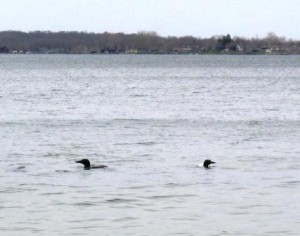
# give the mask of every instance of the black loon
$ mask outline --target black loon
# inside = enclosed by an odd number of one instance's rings
[[[203,164],[203,167],[206,168],[210,168],[210,165],[213,164],[217,163],[210,160],[205,160]]]
[[[104,165],[91,166],[90,163],[91,162],[87,159],[83,159],[79,161],[76,161],[76,163],[80,163],[84,165],[84,169],[88,170],[91,169],[104,168],[108,167]]]

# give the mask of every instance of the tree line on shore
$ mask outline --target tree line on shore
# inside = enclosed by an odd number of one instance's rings
[[[177,37],[173,36],[163,37],[154,32],[150,32],[142,31],[134,34],[116,33],[110,33],[106,32],[102,33],[73,32],[65,31],[60,32],[42,31],[26,32],[14,31],[2,31],[0,34],[0,53],[40,53],[85,54],[89,53],[94,54],[118,54],[122,53],[135,54],[300,54],[300,41],[292,40],[288,40],[284,37],[280,37],[273,33],[269,33],[266,37],[260,38],[256,37],[252,38],[237,37],[233,37],[229,34],[225,35],[213,36],[209,38],[202,38],[190,36]]]

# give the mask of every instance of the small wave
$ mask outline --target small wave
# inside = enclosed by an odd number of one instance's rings
[[[71,173],[71,171],[67,170],[55,170],[55,172],[60,173]]]
[[[119,146],[128,145],[132,145],[132,143],[116,143],[113,145]]]
[[[283,182],[286,184],[300,184],[300,181],[286,181],[288,182]]]
[[[15,169],[18,171],[23,170],[27,167],[23,166],[20,166]]]
[[[95,228],[96,228],[100,227],[97,225],[93,225],[95,226],[88,225],[90,226],[76,226],[70,227],[70,229],[79,230],[81,229],[82,231],[84,229],[85,232],[88,230]],[[79,234],[77,235],[81,235],[83,234]],[[71,234],[74,235],[76,234]]]
[[[97,204],[90,202],[81,202],[72,204],[70,205],[83,206],[94,206]]]
[[[284,230],[280,231],[269,231],[265,233],[269,234],[273,234],[277,235],[278,234],[289,235],[290,233],[290,231]]]
[[[26,188],[20,187],[22,188],[7,188],[3,190],[0,190],[0,193],[5,194],[19,193],[27,191],[35,191],[38,189],[36,188],[30,187]]]
[[[114,145],[120,146],[127,145],[142,145],[149,146],[154,145],[159,143],[155,142],[144,142],[130,143],[125,142],[123,143],[115,143]]]
[[[127,188],[121,188],[124,189],[146,189],[155,187],[152,185],[146,185],[144,186],[134,186]]]
[[[61,155],[57,153],[47,153],[43,155],[45,156],[43,157],[58,157]]]
[[[152,145],[159,144],[156,142],[139,142],[135,144],[142,145],[151,146]]]
[[[190,197],[194,197],[198,195],[190,194],[183,194],[181,195],[156,195],[148,197],[144,197],[147,199],[164,199],[177,198]]]
[[[26,132],[29,134],[36,133],[41,133],[41,131],[39,130],[35,130],[33,131]]]
[[[247,212],[245,211],[243,212],[232,212],[228,214],[233,215],[245,215],[249,214],[248,210]]]
[[[37,232],[41,232],[42,230],[36,228],[30,227],[19,227],[15,226],[12,228],[13,227],[7,228],[1,228],[1,230],[6,231],[14,231],[19,232],[26,231]]]
[[[135,199],[130,199],[116,198],[112,198],[114,199],[110,199],[106,200],[106,202],[115,203],[123,203],[131,202],[135,202],[139,201]]]
[[[0,206],[0,209],[21,209],[24,207],[20,206]]]
[[[52,92],[63,92],[63,90],[61,89],[51,89]]]
[[[144,95],[137,94],[129,96],[133,98],[138,97],[147,97],[147,95]]]
[[[284,188],[294,188],[299,186],[300,185],[300,181],[286,181],[279,185],[277,185],[277,187]]]
[[[140,218],[132,217],[121,217],[123,218],[118,218],[111,221],[116,222],[129,221],[137,220]]]
[[[273,207],[271,205],[259,204],[252,204],[254,205],[241,206],[237,208],[239,209],[243,209],[244,210],[256,208],[271,207],[269,208]]]
[[[278,188],[295,188],[299,186],[300,182],[300,181],[285,181],[287,182],[283,182],[275,185],[270,186],[270,188],[275,188],[273,187]]]
[[[170,188],[185,187],[193,185],[196,185],[194,184],[186,184],[172,183],[168,183],[164,185],[169,188]],[[198,167],[197,165],[196,167]]]
[[[43,196],[56,195],[61,195],[65,193],[63,192],[54,192],[50,193],[51,192],[47,193],[42,193],[39,195]]]

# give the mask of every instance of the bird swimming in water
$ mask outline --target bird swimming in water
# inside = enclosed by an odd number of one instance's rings
[[[210,165],[213,164],[217,163],[210,160],[205,160],[202,166],[205,168],[210,168]]]
[[[84,165],[84,169],[87,170],[92,169],[105,168],[108,166],[102,165],[95,165],[91,166],[90,161],[87,159],[83,159],[79,161],[76,161],[76,163],[80,163]]]

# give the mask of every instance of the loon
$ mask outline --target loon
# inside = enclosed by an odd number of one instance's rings
[[[87,170],[92,169],[105,168],[108,166],[102,165],[92,166],[90,165],[90,161],[87,159],[83,159],[79,161],[76,161],[76,163],[80,163],[84,165],[84,169]]]
[[[210,160],[205,160],[203,164],[203,167],[206,168],[210,168],[210,165],[213,164],[217,163]]]

